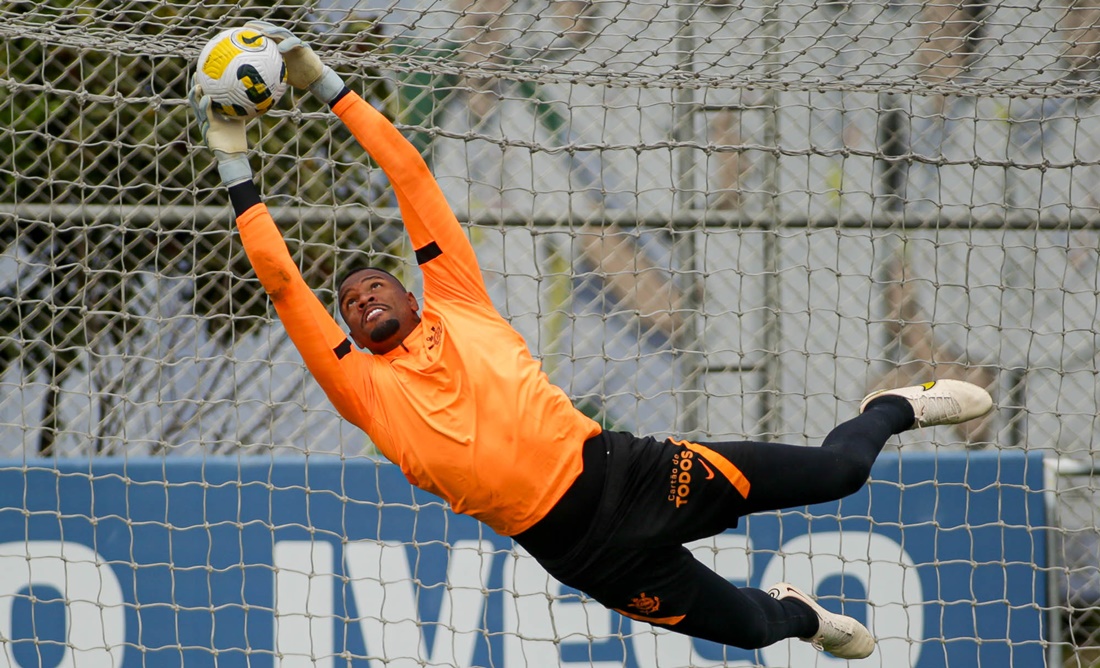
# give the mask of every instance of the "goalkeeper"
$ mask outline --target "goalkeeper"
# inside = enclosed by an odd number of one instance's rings
[[[962,422],[988,413],[993,401],[982,388],[955,380],[874,393],[862,402],[858,416],[832,430],[820,448],[749,442],[699,443],[607,432],[575,408],[563,390],[551,384],[520,335],[493,309],[472,247],[419,153],[385,117],[358,96],[306,45],[283,28],[261,22],[249,24],[280,44],[291,86],[311,91],[326,103],[388,175],[424,279],[423,304],[388,272],[372,267],[353,268],[338,285],[338,309],[351,335],[345,333],[303,280],[252,179],[244,122],[210,113],[210,100],[196,87],[189,95],[206,144],[212,150],[233,206],[242,242],[256,273],[306,365],[341,415],[365,431],[383,454],[401,468],[409,482],[446,500],[455,512],[471,515],[527,549],[555,578],[629,617],[714,642],[751,649],[796,637],[840,658],[862,658],[873,652],[874,638],[856,619],[829,612],[797,588],[782,582],[769,591],[735,586],[694,559],[683,543],[724,532],[746,514],[835,500],[858,490],[866,481],[873,463],[890,436],[915,427]]]

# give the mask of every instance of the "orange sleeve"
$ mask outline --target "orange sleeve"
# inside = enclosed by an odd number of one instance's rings
[[[351,344],[346,335],[305,282],[291,257],[285,241],[263,203],[254,205],[237,218],[237,224],[246,253],[262,285],[272,300],[281,321],[309,370],[342,416],[361,427],[367,414],[362,398],[363,374],[354,355],[338,354],[337,349],[351,351]]]
[[[424,275],[425,298],[436,296],[446,299],[477,302],[492,307],[473,248],[424,160],[414,146],[379,112],[354,92],[349,92],[333,106],[333,110],[345,124],[363,147],[385,172],[396,194],[405,227]]]

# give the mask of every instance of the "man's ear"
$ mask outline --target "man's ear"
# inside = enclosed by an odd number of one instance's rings
[[[419,309],[419,305],[417,300],[415,296],[412,292],[407,292],[406,295],[408,302],[409,307],[415,314]]]

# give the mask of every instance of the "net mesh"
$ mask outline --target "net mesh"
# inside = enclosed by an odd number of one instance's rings
[[[815,444],[872,389],[940,377],[965,378],[991,389],[998,409],[982,423],[902,437],[907,450],[1045,452],[1082,467],[1055,485],[1052,624],[1069,665],[1092,665],[1099,640],[1095,461],[1097,456],[1098,181],[1100,4],[1087,0],[1039,3],[957,0],[834,2],[555,0],[427,0],[215,2],[53,1],[0,3],[0,452],[17,461],[38,457],[268,458],[289,455],[372,457],[370,441],[335,415],[283,333],[233,233],[232,215],[208,153],[199,145],[186,102],[190,69],[203,45],[220,27],[260,17],[302,33],[352,87],[385,112],[424,154],[477,248],[494,301],[579,406],[610,428],[711,440],[749,438]],[[330,303],[340,270],[365,260],[388,268],[415,286],[418,279],[387,182],[350,136],[314,99],[292,93],[249,129],[257,181],[309,283]]]

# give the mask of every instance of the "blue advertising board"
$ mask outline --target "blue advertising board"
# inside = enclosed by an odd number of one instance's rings
[[[0,633],[10,666],[387,666],[570,666],[627,667],[844,665],[795,640],[753,652],[693,640],[624,618],[556,583],[513,543],[467,517],[452,514],[437,498],[410,487],[396,466],[369,460],[232,459],[170,459],[19,462],[0,467]],[[736,584],[764,587],[783,579],[814,591],[824,604],[865,621],[879,640],[876,665],[928,668],[952,666],[1041,666],[1046,547],[1042,457],[1009,452],[882,456],[864,490],[839,502],[748,517],[739,528],[693,546],[698,557]]]

